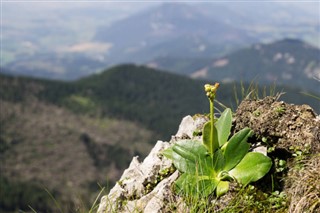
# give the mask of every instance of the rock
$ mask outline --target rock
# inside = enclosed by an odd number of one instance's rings
[[[162,156],[160,152],[167,148],[181,138],[193,138],[193,132],[201,128],[207,120],[204,116],[198,116],[195,120],[190,116],[186,116],[181,123],[177,134],[171,139],[170,143],[161,141],[158,141],[150,153],[141,164],[138,160],[138,157],[134,157],[131,162],[128,169],[126,169],[120,179],[113,188],[112,188],[107,196],[102,197],[97,213],[116,212],[142,212],[153,213],[170,211],[166,205],[168,202],[177,199],[172,192],[171,187],[174,182],[179,176],[179,172],[173,168],[172,161]],[[177,205],[176,208],[181,206],[185,209],[183,202],[181,202],[181,205]]]
[[[244,100],[239,106],[235,114],[234,127],[235,125],[234,131],[238,131],[246,127],[252,128],[257,138],[265,138],[268,145],[275,145],[277,149],[281,149],[291,155],[296,150],[309,150],[314,153],[320,152],[320,122],[312,108],[307,105],[293,105],[283,102],[276,101],[276,98],[272,97],[267,97],[263,99],[254,101],[252,100]]]
[[[164,203],[167,201],[169,201],[168,198],[173,197],[172,191],[171,190],[171,186],[178,177],[179,174],[178,171],[175,171],[172,175],[167,178],[159,183],[153,191],[150,194],[146,195],[151,197],[151,198],[144,209],[144,212],[154,213],[161,212],[165,209]]]
[[[171,179],[167,179],[160,181],[159,180],[162,171],[170,170],[172,163],[171,161],[163,157],[160,153],[165,149],[169,147],[169,143],[167,142],[158,141],[155,146],[150,153],[145,159],[142,164],[138,162],[138,157],[134,157],[128,169],[126,169],[120,179],[115,186],[111,190],[108,196],[102,198],[101,203],[99,207],[98,212],[111,212],[115,210],[120,211],[126,212],[131,209],[133,212],[134,208],[143,209],[147,205],[149,200],[152,200],[152,196],[146,196],[151,189],[153,187],[158,184],[159,185],[166,183],[170,183],[174,181],[176,176],[171,177]],[[153,189],[151,194],[160,194],[165,192],[154,191],[158,188]],[[164,187],[157,189],[159,190]]]
[[[257,152],[261,153],[266,156],[267,156],[267,146],[263,146],[262,145],[258,146],[252,149],[252,152]]]
[[[208,121],[208,118],[204,116],[200,115],[196,116],[196,119],[195,119],[189,115],[183,118],[181,123],[179,126],[178,132],[176,133],[176,137],[183,138],[193,138],[194,136],[194,132],[198,130],[201,131],[204,124],[204,123]]]
[[[192,137],[194,128],[194,122],[193,118],[189,115],[183,118],[181,123],[180,123],[178,131],[176,135],[177,137],[181,137],[181,138],[186,136],[190,138]]]

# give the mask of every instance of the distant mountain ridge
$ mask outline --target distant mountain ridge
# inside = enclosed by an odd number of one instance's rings
[[[190,59],[160,58],[149,63],[149,65],[155,68],[169,70],[172,72],[187,75],[193,78],[222,81],[223,82],[241,81],[248,82],[254,81],[263,84],[292,85],[299,87],[305,90],[316,92],[320,92],[320,83],[313,78],[320,78],[320,49],[312,46],[300,40],[294,39],[286,39],[268,44],[255,44],[247,48],[242,49],[218,58],[214,59],[205,58],[201,59]]]
[[[307,31],[311,33],[309,38],[316,38],[317,32],[317,22],[310,21],[310,17],[315,14],[306,13],[302,16],[303,10],[293,6],[288,9],[284,4],[267,2],[229,3],[218,2],[214,3],[191,4],[179,3],[165,3],[152,9],[137,14],[116,22],[109,26],[100,28],[96,34],[94,40],[100,42],[107,42],[114,45],[108,53],[108,57],[112,60],[113,56],[119,62],[145,62],[151,58],[162,57],[178,57],[182,58],[189,57],[217,57],[236,49],[242,48],[258,42],[267,41],[273,41],[285,38],[290,35],[294,38],[304,39],[303,33],[294,32],[292,29],[301,29],[301,32]],[[313,44],[318,40],[313,39]],[[292,18],[296,20],[292,24]],[[130,35],[129,37],[118,35]],[[264,10],[259,10],[262,6]]]
[[[215,46],[222,51],[226,43],[230,46],[244,45],[245,43],[257,41],[243,30],[228,24],[222,23],[209,16],[196,7],[191,5],[179,3],[165,3],[160,6],[155,8],[119,21],[108,27],[101,28],[96,32],[95,41],[112,43],[113,47],[109,53],[112,58],[113,54],[121,56],[120,60],[124,61],[128,60],[133,62],[147,60],[151,58],[147,53],[153,52],[152,56],[161,56],[172,55],[187,56],[185,55],[193,56],[214,55],[218,53],[217,48],[209,49]],[[126,38],[118,35],[131,34]],[[181,45],[175,45],[176,42],[181,42]],[[156,46],[161,50],[158,53]]]

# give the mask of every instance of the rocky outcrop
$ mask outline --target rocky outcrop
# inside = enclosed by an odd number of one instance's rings
[[[172,164],[170,160],[163,158],[160,154],[161,151],[169,147],[169,143],[167,142],[158,141],[157,143],[150,153],[142,163],[138,162],[138,157],[134,157],[128,169],[125,170],[122,176],[115,186],[110,192],[109,195],[102,198],[98,212],[133,212],[139,209],[140,210],[150,209],[151,204],[156,213],[161,208],[158,202],[163,203],[165,198],[170,194],[170,186],[178,176],[177,170],[174,174],[167,178]],[[168,174],[162,174],[166,172]]]
[[[170,142],[158,141],[150,153],[141,164],[136,156],[134,157],[128,168],[124,172],[120,179],[111,190],[108,196],[104,196],[101,200],[101,202],[97,213],[116,212],[166,212],[170,212],[171,207],[166,205],[173,202],[182,204],[174,206],[176,212],[178,207],[185,209],[183,204],[173,193],[171,187],[173,182],[178,178],[179,174],[174,168],[170,160],[162,156],[161,151],[169,147],[173,143],[183,138],[187,138],[200,137],[198,136],[193,136],[194,132],[202,129],[203,124],[207,121],[207,118],[203,116],[198,116],[194,118],[190,116],[186,116],[182,121],[179,127],[177,134],[173,136]]]
[[[282,150],[288,154],[292,154],[297,150],[303,150],[318,153],[320,150],[320,121],[313,109],[307,105],[295,105],[286,103],[282,101],[276,101],[276,97],[267,97],[263,99],[255,101],[250,100],[246,100],[241,103],[236,111],[234,123],[235,131],[238,131],[245,127],[251,128],[255,133],[258,139],[264,139],[264,143],[270,146],[275,145],[275,148]]]
[[[113,187],[108,195],[103,197],[99,206],[98,213],[117,212],[188,212],[187,206],[183,202],[181,198],[173,193],[172,186],[174,182],[179,176],[179,172],[175,170],[171,161],[162,156],[161,152],[172,144],[181,139],[201,139],[201,131],[204,124],[208,119],[204,116],[197,115],[184,117],[176,135],[172,137],[171,142],[158,141],[150,153],[143,162],[139,162],[138,157],[134,157],[128,169],[126,169],[117,184]],[[319,153],[320,141],[319,139],[320,121],[316,114],[310,107],[305,105],[299,106],[276,101],[275,98],[269,97],[262,100],[254,101],[245,100],[241,103],[235,114],[233,125],[234,132],[246,127],[250,127],[255,132],[255,136],[252,142],[252,149],[263,149],[266,153],[266,147],[273,147],[274,149],[285,150],[287,155],[293,155],[297,149],[306,150],[311,153]],[[221,201],[216,202],[217,208],[222,208],[229,203],[230,197],[223,196]],[[291,177],[291,185],[295,185]],[[174,207],[170,204],[174,203]]]

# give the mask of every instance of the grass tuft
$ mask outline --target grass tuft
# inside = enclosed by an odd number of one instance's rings
[[[297,163],[304,166],[301,167],[297,166],[293,168],[289,171],[287,188],[286,190],[290,198],[290,204],[289,213],[304,213],[308,208],[308,212],[320,212],[320,169],[319,171],[320,165],[320,155],[319,153],[309,158],[300,161]]]

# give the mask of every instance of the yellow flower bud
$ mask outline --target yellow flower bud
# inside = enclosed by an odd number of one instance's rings
[[[211,85],[209,84],[205,84],[204,87],[206,92],[209,92],[211,87]]]
[[[214,86],[217,90],[220,85],[219,83],[215,83]]]
[[[214,100],[216,92],[220,84],[218,83],[213,84],[215,85],[205,84],[204,86],[207,97],[212,101]]]

